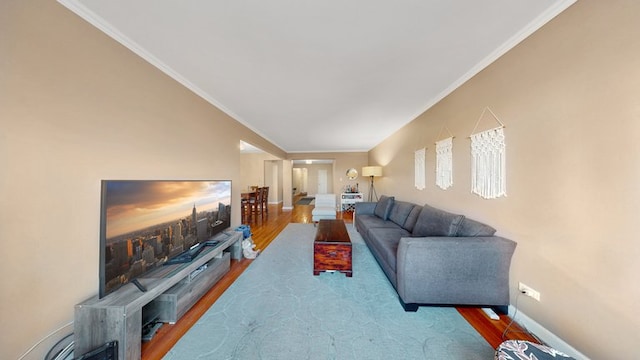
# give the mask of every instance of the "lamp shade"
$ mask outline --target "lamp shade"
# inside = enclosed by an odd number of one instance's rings
[[[362,168],[362,176],[382,176],[382,167],[380,166],[367,166]]]

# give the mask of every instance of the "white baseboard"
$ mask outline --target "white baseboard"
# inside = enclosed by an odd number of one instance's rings
[[[513,305],[509,305],[509,316],[516,320],[514,321],[532,333],[546,344],[561,352],[580,360],[589,360],[589,358],[567,343],[559,337],[529,317],[519,309],[516,314],[516,309]]]
[[[289,211],[293,209],[293,207],[291,206],[283,206],[282,209],[284,211]]]

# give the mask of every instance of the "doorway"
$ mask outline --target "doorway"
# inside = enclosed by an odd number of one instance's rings
[[[318,193],[334,193],[334,159],[316,159],[296,160],[292,160],[292,186],[294,189],[294,197],[296,194],[307,193],[310,197]]]

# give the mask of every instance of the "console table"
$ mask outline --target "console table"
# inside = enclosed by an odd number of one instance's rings
[[[84,354],[110,341],[118,340],[118,359],[141,359],[141,350],[143,313],[151,308],[160,314],[158,321],[174,323],[230,269],[230,258],[238,259],[242,257],[241,242],[243,238],[242,232],[228,230],[215,236],[212,240],[219,240],[220,244],[214,247],[205,248],[195,259],[188,263],[162,266],[137,279],[148,291],[142,292],[131,282],[99,300],[97,296],[75,306],[75,322],[74,327],[75,347],[74,352],[79,355]]]
[[[358,192],[359,193],[342,193],[341,196],[341,211],[354,211],[355,209],[355,203],[364,201],[363,194]]]

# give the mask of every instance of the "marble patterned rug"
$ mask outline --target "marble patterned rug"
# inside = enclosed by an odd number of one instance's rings
[[[289,224],[266,249],[163,358],[168,360],[197,359],[324,359],[459,359],[464,360],[493,359],[494,350],[464,319],[453,307],[420,307],[416,313],[405,312],[398,301],[397,295],[360,236],[350,223],[347,227],[353,244],[353,278],[347,278],[344,274],[323,272],[318,276],[313,276],[313,241],[316,228],[310,224]]]

